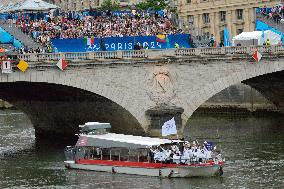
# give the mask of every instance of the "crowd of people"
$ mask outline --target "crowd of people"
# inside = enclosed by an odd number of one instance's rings
[[[44,44],[48,44],[50,40],[55,38],[66,39],[89,37],[112,37],[135,36],[148,36],[162,34],[176,34],[183,33],[183,31],[175,27],[166,14],[163,16],[156,14],[150,14],[145,12],[137,13],[133,14],[128,14],[114,15],[110,13],[98,14],[95,16],[84,16],[77,14],[67,13],[63,13],[58,16],[49,16],[45,19],[35,19],[33,20],[28,17],[20,16],[16,22],[17,27],[21,29],[25,33],[32,36],[37,42]]]
[[[265,5],[265,7],[260,9],[260,12],[264,15],[278,23],[283,23],[284,21],[284,6],[280,4],[278,5],[277,5],[271,8],[267,8]]]
[[[160,146],[154,149],[151,148],[151,154],[150,156],[152,161],[157,162],[168,163],[185,164],[196,163],[212,161],[213,159],[217,161],[223,161],[220,151],[216,150],[215,146],[214,149],[209,149],[206,141],[201,145],[196,141],[191,142],[193,143],[188,142],[181,145],[172,145],[166,149]]]

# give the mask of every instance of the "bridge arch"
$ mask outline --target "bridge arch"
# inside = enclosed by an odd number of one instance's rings
[[[10,74],[0,74],[0,83],[37,83],[37,84],[41,83],[49,85],[55,85],[65,87],[70,87],[74,89],[82,90],[87,92],[92,93],[107,99],[123,109],[131,115],[138,123],[133,126],[133,130],[129,129],[131,134],[135,133],[143,135],[146,133],[143,127],[141,127],[141,116],[139,117],[136,109],[132,108],[132,110],[127,103],[131,100],[127,94],[127,90],[114,86],[102,84],[101,80],[95,80],[91,77],[75,72],[79,70],[69,70],[65,72],[62,72],[56,69],[46,70],[28,70],[24,73],[17,71]],[[96,118],[91,119],[87,121],[96,121]],[[124,132],[122,129],[120,132]],[[106,121],[104,120],[98,120],[101,121]],[[142,128],[137,128],[138,126]],[[135,132],[131,131],[135,130]],[[2,99],[6,100],[5,98]]]
[[[205,73],[208,74],[216,74],[217,77],[211,77],[212,80],[206,83],[203,83],[201,78],[199,87],[195,88],[194,91],[190,95],[183,99],[182,103],[184,103],[184,112],[182,115],[182,132],[191,115],[192,115],[197,108],[213,96],[218,93],[232,85],[237,84],[255,77],[262,76],[268,74],[279,72],[284,70],[284,65],[282,61],[272,60],[264,60],[259,63],[252,62],[246,61],[231,65],[233,68],[227,69],[223,67],[219,67],[217,71],[224,71],[224,73],[214,73],[214,69],[210,72]],[[185,91],[192,91],[188,87]],[[187,87],[192,85],[188,84]]]

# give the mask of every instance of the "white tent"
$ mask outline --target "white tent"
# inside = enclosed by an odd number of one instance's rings
[[[16,4],[12,7],[7,8],[6,7],[5,12],[18,11],[47,11],[53,9],[59,8],[58,6],[45,2],[42,0],[25,0],[24,2],[20,2]]]
[[[271,43],[271,45],[277,45],[281,40],[281,36],[277,34],[270,30],[267,30],[263,32],[262,31],[244,32],[234,37],[233,36],[232,42],[233,46],[237,46],[239,43],[241,46],[254,45],[262,45],[265,40],[269,39]]]
[[[6,5],[1,5],[0,12],[1,13],[9,12],[14,8],[16,4],[12,2],[8,2],[10,3]]]

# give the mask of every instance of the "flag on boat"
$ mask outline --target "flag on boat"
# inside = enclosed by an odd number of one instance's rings
[[[162,127],[162,136],[167,136],[173,134],[177,134],[177,131],[175,122],[174,117],[172,119],[164,123],[164,125]]]
[[[252,56],[256,62],[259,62],[262,57],[262,56],[257,49],[253,54],[253,56]]]
[[[95,43],[95,38],[93,37],[89,38],[85,37],[84,40],[85,44],[88,46],[94,45]]]
[[[62,59],[60,59],[56,65],[60,68],[58,69],[61,69],[62,71],[67,67],[67,63],[66,60]]]
[[[213,151],[214,147],[214,146],[213,142],[209,142],[205,141],[204,144],[205,148],[209,151]]]
[[[18,69],[19,69],[23,72],[25,72],[28,67],[28,63],[24,60],[22,58],[19,62],[18,66],[17,64]]]

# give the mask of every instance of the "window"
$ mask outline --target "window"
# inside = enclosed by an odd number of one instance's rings
[[[219,14],[220,20],[221,22],[225,22],[226,20],[226,11],[220,11]]]
[[[224,41],[224,30],[223,30],[221,31],[220,32],[220,41]]]
[[[237,19],[239,20],[243,20],[243,9],[237,9],[236,13],[237,15]]]
[[[189,24],[193,24],[194,22],[194,16],[193,15],[189,15],[188,18],[188,22]]]
[[[191,0],[187,0],[186,2],[187,4],[191,3]]]
[[[237,29],[237,35],[243,32],[243,29]]]
[[[204,35],[205,39],[209,39],[210,37],[210,33],[209,32],[205,32]]]
[[[203,22],[204,24],[209,23],[210,23],[210,20],[209,13],[204,13],[203,16]]]

